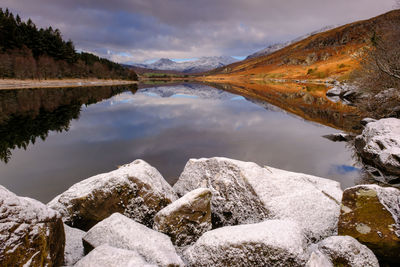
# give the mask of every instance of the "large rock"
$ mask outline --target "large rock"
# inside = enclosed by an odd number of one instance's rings
[[[311,267],[347,266],[352,267],[380,267],[377,258],[369,248],[361,244],[355,239],[349,236],[333,236],[325,239],[316,244],[311,246],[310,250],[311,252],[311,256],[306,266]]]
[[[63,224],[59,213],[49,208],[38,201],[28,198],[17,196],[0,185],[0,266],[60,266],[63,262],[65,239]]]
[[[305,248],[306,242],[301,229],[295,222],[282,220],[272,220],[256,224],[223,227],[218,229],[207,232],[200,237],[192,246],[185,250],[183,254],[189,266],[212,266],[216,267],[229,266],[304,266],[305,262]]]
[[[375,178],[383,182],[395,183],[400,182],[399,175],[400,177],[400,120],[395,118],[390,118],[386,119],[382,119],[374,122],[367,123],[361,135],[357,136],[355,140],[355,145],[357,150],[364,162],[377,167],[382,173],[382,175],[374,175]]]
[[[141,223],[151,227],[153,223],[153,218],[156,213],[173,201],[177,199],[176,195],[170,186],[156,169],[142,160],[135,160],[134,162],[122,166],[118,169],[108,173],[97,175],[82,181],[74,185],[51,201],[48,206],[58,211],[62,214],[64,222],[69,225],[83,230],[87,230],[100,221],[114,213],[119,212]]]
[[[211,219],[211,199],[212,195],[210,190],[206,188],[199,188],[188,193],[181,198],[166,207],[157,213],[154,219],[153,229],[164,233],[170,236],[173,243],[178,246],[183,246],[188,245],[194,242],[205,232],[211,230],[212,226]]]
[[[86,256],[74,265],[74,267],[120,267],[124,266],[131,267],[156,267],[156,265],[150,264],[138,253],[135,251],[117,248],[105,244],[98,247],[93,250]]]
[[[159,265],[160,266],[183,266],[183,262],[177,254],[173,245],[170,239],[167,235],[158,232],[148,228],[123,215],[115,212],[114,214],[92,227],[86,234],[83,239],[86,252],[101,245],[106,244],[118,248],[136,251],[150,263]]]
[[[224,158],[212,158],[210,159],[191,159],[186,165],[184,170],[174,188],[178,194],[182,195],[197,188],[206,187],[212,191],[212,216],[214,226],[221,226],[254,223],[267,219],[288,219],[296,221],[303,227],[308,238],[312,241],[317,241],[328,236],[335,235],[337,231],[337,223],[340,210],[340,204],[342,193],[338,182],[300,173],[295,173],[268,167],[263,168],[253,162],[245,162]]]
[[[385,188],[375,185],[362,185],[346,189],[343,194],[341,214],[339,220],[338,231],[340,235],[348,235],[353,237],[370,248],[380,260],[387,262],[400,262],[400,190],[393,188]]]
[[[84,257],[84,250],[82,237],[87,233],[83,231],[75,228],[69,227],[68,225],[64,225],[65,235],[65,244],[64,261],[64,265],[68,266],[72,266],[73,265],[82,258]]]

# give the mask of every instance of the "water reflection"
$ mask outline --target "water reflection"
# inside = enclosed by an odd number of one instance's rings
[[[89,105],[111,97],[128,89],[136,91],[136,86],[125,87],[117,86],[111,87],[90,87],[68,88],[42,89],[8,90],[0,90],[0,160],[7,163],[11,157],[11,150],[18,148],[22,148],[26,150],[30,143],[35,144],[37,137],[44,141],[47,137],[50,131],[62,132],[68,131],[71,119],[78,119],[83,104]]]
[[[239,95],[198,84],[182,84],[138,89],[136,93],[124,92],[96,104],[81,107],[79,118],[68,123],[68,131],[57,132],[50,128],[45,141],[39,140],[33,145],[28,146],[27,150],[17,148],[12,151],[13,157],[8,164],[0,163],[0,183],[16,193],[47,201],[76,182],[95,174],[115,169],[119,165],[141,158],[155,166],[170,183],[174,183],[189,158],[221,156],[256,162],[261,165],[267,165],[288,170],[312,174],[341,181],[343,187],[351,186],[359,175],[357,167],[344,143],[334,143],[321,136],[337,132],[337,130],[290,115],[275,107],[245,95]]]

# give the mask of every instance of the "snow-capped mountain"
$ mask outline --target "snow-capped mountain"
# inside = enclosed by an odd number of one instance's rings
[[[322,28],[318,30],[299,37],[293,40],[284,43],[280,43],[271,45],[264,49],[256,52],[248,56],[246,59],[253,58],[261,56],[265,56],[297,42],[307,38],[313,35],[330,30],[340,26],[341,25],[331,25]]]
[[[153,63],[149,64],[132,64],[135,66],[143,68],[158,70],[169,70],[181,72],[186,73],[196,73],[206,71],[233,63],[237,61],[235,58],[227,56],[214,56],[212,57],[202,57],[197,60],[192,61],[180,62],[176,62],[169,59],[163,58]]]

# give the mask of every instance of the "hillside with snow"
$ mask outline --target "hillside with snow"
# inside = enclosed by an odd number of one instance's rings
[[[305,39],[313,35],[330,30],[340,26],[341,25],[329,25],[331,26],[327,26],[320,29],[307,34],[299,37],[290,41],[285,42],[271,45],[264,49],[256,52],[248,56],[246,59],[254,58],[256,57],[268,55],[283,48],[300,41]]]

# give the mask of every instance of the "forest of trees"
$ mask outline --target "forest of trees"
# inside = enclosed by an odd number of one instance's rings
[[[38,29],[34,23],[29,19],[25,23],[18,15],[14,16],[8,9],[4,10],[0,8],[0,78],[35,79],[64,78],[87,78],[118,79],[137,80],[137,75],[133,70],[111,61],[86,52],[76,53],[72,40],[64,41],[59,30],[51,27],[44,29]]]

